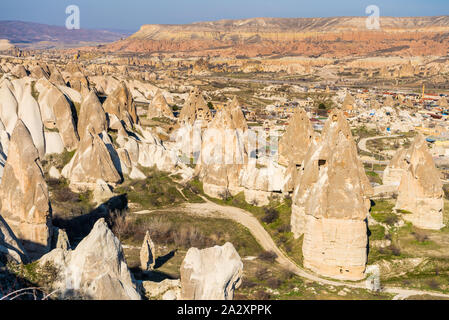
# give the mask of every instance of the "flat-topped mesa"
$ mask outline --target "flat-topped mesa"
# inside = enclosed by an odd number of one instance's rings
[[[401,180],[402,176],[407,169],[409,165],[407,158],[408,150],[409,149],[401,148],[397,150],[397,151],[384,171],[382,179],[384,185],[393,185],[399,187]]]
[[[81,141],[87,132],[89,124],[95,134],[99,134],[104,131],[107,131],[108,125],[106,115],[104,110],[95,92],[91,91],[84,99],[81,105],[78,118],[78,130]]]
[[[298,174],[298,170],[300,170],[306,154],[311,144],[312,140],[316,135],[307,114],[304,109],[298,108],[290,119],[289,124],[285,133],[279,141],[279,154],[278,163],[287,167],[286,176],[288,182],[286,186],[288,191],[292,192],[297,182]]]
[[[34,144],[30,133],[22,121],[18,120],[10,140],[8,156],[0,186],[1,214],[14,233],[22,242],[25,248],[32,258],[38,257],[48,252],[50,248],[51,230],[52,226],[51,221],[51,210],[48,189],[43,175],[38,152]]]
[[[148,119],[165,117],[168,118],[174,118],[174,117],[173,113],[164,96],[161,90],[159,89],[158,89],[155,95],[148,108],[147,117]]]
[[[199,89],[195,88],[190,94],[181,111],[180,112],[178,120],[180,124],[190,124],[192,127],[195,121],[200,120],[204,122],[204,126],[206,126],[208,122],[212,119],[212,116],[208,106]]]
[[[304,232],[303,250],[304,266],[320,274],[338,279],[353,280],[363,279],[367,258],[367,247],[368,243],[366,219],[370,208],[370,203],[368,197],[373,192],[357,154],[357,150],[348,124],[342,111],[332,111],[323,131],[321,142],[314,142],[308,152],[304,161],[305,165],[293,198],[294,207],[292,211],[292,230],[297,238]]]
[[[245,144],[244,129],[244,124],[237,121],[240,117],[236,116],[237,112],[231,108],[226,107],[219,111],[204,132],[202,139],[201,154],[196,168],[196,172],[202,180],[205,193],[213,197],[222,197],[222,195],[229,193],[234,195],[242,191],[239,181],[240,172],[248,160],[248,156]],[[236,127],[238,123],[241,127]]]
[[[133,124],[138,124],[138,120],[137,111],[132,95],[129,90],[125,82],[121,82],[119,86],[108,96],[103,105],[105,112],[116,116],[120,120],[124,122],[129,128],[133,128]]]
[[[94,132],[90,124],[80,143],[79,147],[70,162],[66,165],[62,171],[63,176],[70,180],[70,187],[75,190],[79,191],[94,190],[97,185],[97,180],[102,180],[113,186],[123,181],[122,178],[116,166],[106,145],[100,136]]]
[[[443,220],[443,213],[444,205],[442,183],[440,179],[439,173],[435,166],[434,162],[431,155],[428,150],[427,144],[423,136],[420,133],[415,139],[408,152],[407,157],[410,163],[406,171],[403,173],[399,187],[397,200],[395,210],[402,210],[410,212],[402,215],[405,220],[409,221],[414,225],[420,228],[425,229],[438,230],[444,227]]]

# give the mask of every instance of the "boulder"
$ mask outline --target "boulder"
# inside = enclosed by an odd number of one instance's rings
[[[242,281],[243,269],[243,264],[239,255],[231,243],[227,243],[222,246],[217,246],[201,250],[194,248],[189,249],[181,266],[181,296],[183,300],[232,300],[234,296],[234,292],[240,285]]]
[[[170,279],[166,279],[160,282],[144,281],[143,280],[142,285],[145,296],[149,299],[153,299],[162,298],[162,300],[180,300],[181,296],[181,284],[179,279],[172,280]],[[173,299],[168,299],[171,297]]]
[[[96,222],[89,235],[80,242],[75,250],[66,250],[59,248],[53,250],[38,261],[42,265],[48,262],[52,263],[58,270],[58,276],[56,281],[53,285],[53,289],[58,291],[62,299],[67,298],[78,298],[96,300],[140,300],[141,298],[136,289],[135,283],[126,263],[122,246],[120,242],[108,227],[103,218]]]
[[[305,157],[303,169],[293,196],[292,218],[292,231],[296,239],[304,233],[303,248],[304,266],[322,275],[334,278],[348,280],[358,280],[363,279],[367,260],[367,248],[368,242],[366,221],[370,207],[370,201],[368,197],[372,195],[373,191],[357,154],[357,150],[348,124],[342,111],[334,110],[325,125],[320,143],[313,143]]]
[[[22,242],[26,250],[32,257],[44,254],[50,249],[51,233],[51,211],[49,195],[47,185],[44,178],[39,156],[37,149],[34,145],[29,131],[21,120],[18,120],[13,132],[9,146],[9,152],[7,162],[5,166],[0,188],[1,213],[4,218],[13,231]]]
[[[398,191],[398,196],[395,209],[409,212],[403,214],[403,219],[420,228],[425,229],[438,230],[444,227],[443,220],[444,201],[443,197],[444,195],[443,188],[439,173],[435,166],[433,159],[429,151],[424,137],[420,133],[415,139],[408,152],[407,158],[409,162],[409,166],[402,176]]]

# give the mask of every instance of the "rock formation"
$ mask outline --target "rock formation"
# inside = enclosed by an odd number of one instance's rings
[[[94,133],[90,126],[89,126],[75,154],[71,160],[62,171],[63,176],[70,180],[70,186],[77,190],[95,189],[98,178],[109,184],[114,185],[122,181],[122,179],[117,168],[116,167],[107,147],[100,136],[100,135]]]
[[[231,243],[227,243],[223,246],[218,246],[201,250],[194,248],[189,249],[181,266],[181,279],[182,299],[187,300],[232,300],[234,295],[234,290],[240,286],[242,279],[243,264],[239,255]]]
[[[298,172],[301,168],[305,156],[315,135],[315,133],[306,112],[302,109],[298,108],[290,120],[286,131],[279,142],[279,157],[278,162],[283,165],[288,167],[286,172],[288,183],[287,191],[293,191],[295,185],[297,184]]]
[[[164,96],[160,90],[158,90],[148,108],[147,117],[149,119],[160,117],[174,118],[174,117],[173,113]]]
[[[201,155],[196,168],[197,173],[202,180],[205,193],[213,197],[220,197],[228,192],[233,195],[238,194],[241,190],[239,179],[240,173],[243,167],[248,161],[248,156],[245,143],[244,132],[246,121],[242,124],[237,121],[236,113],[230,108],[226,107],[217,112],[213,120],[209,123],[208,127],[203,134],[202,141]]]
[[[22,242],[25,248],[30,255],[34,257],[46,253],[50,249],[51,233],[51,211],[49,195],[46,182],[45,182],[41,166],[38,152],[33,143],[30,133],[21,120],[18,120],[13,132],[9,146],[8,158],[0,186],[1,213],[4,218],[13,231]]]
[[[304,266],[311,269],[320,274],[340,279],[355,280],[362,280],[367,258],[367,247],[368,243],[366,219],[370,208],[370,202],[367,198],[373,192],[357,154],[357,149],[347,122],[342,111],[333,111],[325,125],[322,135],[321,142],[313,144],[305,158],[303,171],[293,197],[292,220],[292,230],[296,238],[304,233],[303,248]]]
[[[76,126],[70,105],[63,93],[54,85],[47,81],[42,86],[44,87],[39,96],[39,104],[44,124],[47,128],[52,129],[56,127],[60,135],[65,147],[69,152],[77,148],[79,141],[79,137],[77,131]],[[48,120],[44,121],[44,114],[43,110],[48,110]],[[47,121],[51,122],[49,125]]]
[[[384,171],[382,180],[384,185],[394,185],[399,187],[401,180],[402,176],[407,169],[409,164],[406,157],[408,152],[408,149],[400,148],[395,154],[390,162]]]
[[[22,263],[27,263],[28,258],[25,250],[22,245],[1,215],[0,216],[0,266],[5,265],[9,262]]]
[[[105,112],[116,116],[122,121],[130,128],[132,128],[133,124],[137,124],[138,122],[137,112],[135,104],[131,94],[128,88],[124,82],[121,82],[119,86],[108,96],[103,105]]]
[[[193,125],[196,120],[202,120],[206,123],[212,119],[212,116],[206,102],[203,97],[199,89],[195,88],[190,94],[181,111],[177,120],[181,123],[187,123],[193,126]]]
[[[151,239],[149,231],[147,231],[140,251],[140,255],[141,269],[144,271],[148,271],[153,269],[155,264],[156,257],[155,256],[155,247]]]
[[[94,91],[91,91],[85,98],[82,103],[80,109],[78,119],[78,130],[80,139],[83,139],[84,135],[87,131],[88,126],[90,125],[92,129],[94,134],[99,134],[104,131],[107,131],[108,128],[106,115],[104,110],[97,96]]]
[[[59,248],[53,250],[38,261],[42,266],[47,262],[52,263],[58,270],[58,276],[56,281],[53,285],[53,289],[58,291],[62,298],[77,298],[97,300],[141,300],[140,296],[137,291],[131,274],[125,261],[123,249],[120,242],[108,227],[104,219],[100,219],[95,224],[89,235],[80,242],[75,250],[66,250]]]
[[[419,228],[438,230],[444,227],[443,220],[443,213],[444,205],[442,183],[440,179],[439,173],[435,166],[433,159],[427,148],[427,144],[423,136],[420,133],[415,139],[407,154],[407,159],[409,163],[407,170],[403,173],[399,187],[397,200],[395,210],[404,210],[410,213],[403,213],[403,218]]]

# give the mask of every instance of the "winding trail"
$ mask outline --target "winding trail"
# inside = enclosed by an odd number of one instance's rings
[[[218,218],[231,219],[247,228],[264,250],[274,252],[277,256],[276,261],[284,268],[303,278],[326,285],[340,287],[342,286],[357,289],[366,289],[365,281],[357,282],[352,282],[331,280],[323,278],[306,270],[299,266],[283,251],[277,246],[270,235],[253,215],[249,212],[236,207],[219,205],[211,201],[206,198],[202,197],[206,203],[187,203],[176,209],[196,216]],[[391,287],[384,287],[382,292],[386,293],[395,294],[394,300],[402,300],[415,295],[428,295],[438,297],[449,298],[449,294],[445,294],[436,292],[410,289],[406,289]],[[156,210],[152,211],[147,211],[144,213],[161,212],[165,210]],[[173,208],[167,210],[173,211]]]
[[[359,149],[367,153],[373,154],[376,155],[372,151],[368,149],[366,145],[368,141],[370,141],[380,139],[395,138],[400,136],[398,135],[390,135],[386,136],[378,136],[363,138],[359,141],[358,145]],[[362,161],[369,164],[388,165],[390,161],[373,160],[364,160]]]

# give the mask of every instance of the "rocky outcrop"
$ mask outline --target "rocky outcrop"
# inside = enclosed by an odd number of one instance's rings
[[[218,246],[201,250],[194,248],[189,249],[181,266],[181,288],[182,292],[181,297],[185,300],[233,300],[234,292],[240,285],[242,280],[243,264],[239,255],[231,243],[227,243],[223,246]]]
[[[38,261],[42,265],[48,262],[54,265],[58,270],[57,280],[53,285],[53,289],[57,291],[61,298],[67,298],[99,300],[141,300],[140,296],[137,291],[135,283],[126,263],[122,246],[120,242],[108,227],[104,219],[100,219],[95,224],[89,235],[80,242],[75,250],[66,250],[59,248],[53,250]]]
[[[407,170],[403,173],[399,187],[397,200],[395,210],[401,210],[409,212],[402,214],[403,218],[419,228],[438,230],[444,227],[443,220],[443,213],[444,205],[442,183],[440,179],[439,173],[435,166],[433,159],[428,150],[427,144],[423,136],[420,133],[415,139],[407,154],[407,159],[409,163]]]
[[[144,281],[143,280],[142,285],[145,295],[149,299],[175,300],[181,300],[181,285],[179,279],[172,280],[166,279],[160,282]]]
[[[117,168],[114,163],[114,159],[112,159],[108,149],[100,135],[94,133],[92,129],[89,127],[82,140],[77,151],[71,160],[62,171],[63,176],[70,180],[70,187],[76,190],[91,190],[95,189],[98,178],[109,184],[114,185],[122,181],[122,178]]]
[[[119,86],[108,96],[103,105],[105,112],[117,116],[119,120],[123,121],[129,128],[132,128],[133,124],[138,124],[138,119],[137,112],[135,104],[131,94],[128,88],[124,82],[121,82]]]
[[[79,138],[71,107],[64,94],[55,86],[46,80],[45,82],[41,82],[43,88],[39,96],[39,104],[44,124],[47,128],[52,129],[57,128],[65,147],[69,152],[77,148],[79,142]],[[48,112],[44,112],[45,109]]]
[[[287,190],[292,192],[297,183],[298,176],[305,156],[315,136],[315,133],[306,112],[302,109],[298,108],[289,121],[289,124],[286,131],[279,142],[279,157],[278,162],[287,167],[286,176],[287,182]]]
[[[212,116],[206,102],[203,97],[199,89],[195,88],[190,94],[181,111],[178,118],[178,122],[182,124],[187,123],[193,126],[194,122],[198,120],[202,120],[206,125],[212,118]]]
[[[12,85],[8,80],[8,83],[4,82],[0,88],[0,119],[2,123],[3,123],[8,134],[12,134],[12,130],[13,131],[18,118],[18,103],[11,89]]]
[[[153,242],[151,239],[149,231],[147,231],[140,251],[140,255],[141,269],[144,271],[148,271],[153,269],[155,264],[156,257],[155,256],[155,247]]]
[[[108,127],[106,115],[104,110],[97,96],[94,91],[91,91],[85,98],[82,103],[80,109],[78,119],[78,130],[81,140],[88,131],[86,130],[90,124],[92,130],[94,134],[99,134],[104,131],[107,131]]]
[[[240,184],[239,177],[242,169],[248,161],[248,156],[245,143],[244,131],[244,127],[237,127],[238,123],[230,108],[226,107],[219,111],[209,125],[203,134],[201,152],[200,158],[196,167],[196,171],[203,182],[204,192],[210,196],[220,198],[224,194],[229,193],[234,195],[242,191]]]
[[[400,148],[395,154],[390,162],[384,171],[382,180],[384,185],[393,185],[399,187],[401,180],[402,176],[408,167],[409,164],[406,155],[407,157],[408,150],[404,148]]]
[[[45,182],[38,152],[34,145],[29,131],[21,120],[19,120],[13,132],[9,146],[8,158],[0,186],[1,213],[4,218],[13,231],[22,242],[26,250],[32,257],[41,255],[45,253],[50,249],[51,234],[51,211],[49,195],[46,182]]]
[[[159,117],[174,118],[174,117],[173,113],[164,96],[160,90],[159,89],[148,107],[147,118],[150,119]]]
[[[370,208],[370,202],[368,198],[373,192],[357,154],[357,150],[348,124],[342,111],[333,111],[330,115],[322,134],[321,142],[313,144],[305,158],[303,171],[293,197],[292,220],[292,231],[297,238],[304,233],[303,248],[304,266],[320,274],[334,278],[350,280],[359,280],[363,278],[367,257],[367,247],[368,243],[366,219]]]
[[[0,214],[0,265],[5,265],[9,262],[22,263],[27,263],[28,258],[26,252],[21,243],[16,237],[11,229]]]

